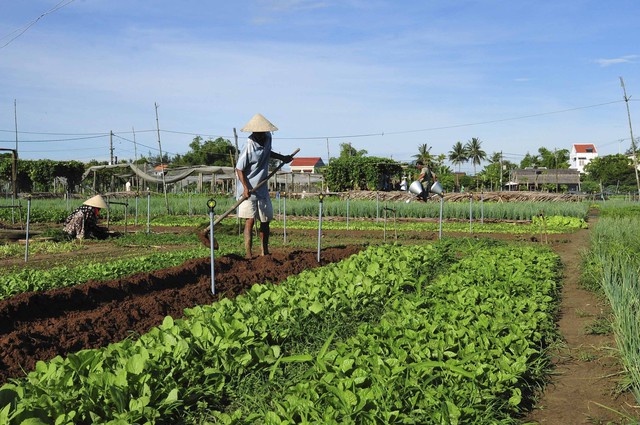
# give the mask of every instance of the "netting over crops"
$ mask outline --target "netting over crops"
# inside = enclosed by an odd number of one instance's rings
[[[234,167],[222,166],[188,166],[164,169],[164,179],[161,169],[145,164],[140,166],[135,164],[128,163],[122,164],[93,166],[88,168],[83,175],[83,180],[93,174],[109,169],[119,169],[117,177],[127,180],[132,177],[136,177],[148,183],[159,184],[168,184],[181,183],[185,184],[196,183],[200,185],[207,183],[224,182],[230,185],[235,185],[236,178]],[[276,174],[269,182],[270,190],[301,191],[312,191],[322,188],[324,180],[322,174],[302,173],[295,173],[288,171],[283,171]]]
[[[202,175],[215,176],[221,179],[235,179],[234,167],[212,166],[196,166],[169,168],[165,168],[164,179],[161,170],[157,170],[145,164],[142,168],[134,164],[127,163],[125,164],[106,165],[94,166],[87,169],[83,175],[83,179],[87,177],[91,172],[96,173],[102,170],[107,169],[120,168],[123,172],[118,176],[126,179],[134,175],[147,182],[160,184],[165,183],[169,184],[178,182],[186,179],[191,176],[197,176]]]

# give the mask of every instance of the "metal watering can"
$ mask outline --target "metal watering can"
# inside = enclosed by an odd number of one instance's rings
[[[430,190],[431,193],[434,193],[441,196],[444,196],[444,190],[442,186],[439,181],[435,181],[431,187]]]
[[[414,194],[418,196],[424,196],[425,192],[423,187],[420,181],[413,181],[409,187],[409,191]],[[444,197],[444,190],[439,181],[435,181],[431,187],[430,192]]]
[[[424,189],[421,183],[422,182],[415,180],[417,181],[413,181],[409,187],[409,191],[413,194],[419,196],[420,196],[424,193]]]

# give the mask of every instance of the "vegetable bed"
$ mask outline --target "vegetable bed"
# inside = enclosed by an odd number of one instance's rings
[[[126,340],[103,349],[82,351],[67,357],[40,363],[28,377],[0,387],[0,423],[18,423],[34,417],[33,423],[240,423],[510,423],[531,402],[530,395],[541,386],[548,363],[544,348],[556,337],[553,319],[557,305],[559,260],[550,250],[533,247],[460,239],[427,246],[375,246],[349,259],[292,277],[280,285],[256,285],[244,296],[188,310],[184,320],[165,319],[164,324],[136,340]]]

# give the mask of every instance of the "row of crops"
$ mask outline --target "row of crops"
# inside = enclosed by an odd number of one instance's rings
[[[531,404],[531,394],[541,387],[548,364],[544,349],[555,337],[554,314],[558,305],[559,258],[549,250],[539,246],[515,246],[485,240],[457,239],[424,246],[375,246],[341,262],[293,276],[280,285],[256,285],[244,296],[188,310],[184,320],[165,319],[164,324],[135,340],[126,340],[98,350],[87,350],[41,363],[26,377],[0,387],[0,423],[115,423],[225,423],[232,424],[276,423],[517,423],[516,416]]]
[[[208,257],[210,253],[208,248],[202,245],[194,232],[180,235],[139,231],[103,241],[92,241],[91,244],[108,244],[121,247],[123,254],[129,246],[148,247],[149,253],[130,257],[123,255],[119,258],[94,260],[81,255],[87,244],[80,244],[75,241],[32,241],[29,248],[32,258],[42,254],[53,254],[77,251],[74,261],[63,264],[50,264],[45,268],[24,263],[0,270],[0,300],[23,292],[48,290],[72,285],[90,280],[98,281],[119,278],[134,274],[178,265],[190,258]],[[537,236],[544,234],[570,233],[587,225],[584,220],[574,217],[547,217],[542,219],[535,216],[531,223],[524,224],[520,223],[488,222],[484,223],[444,222],[444,236],[451,232],[480,234],[493,233],[504,233]],[[347,224],[343,221],[325,221],[322,225],[323,230],[362,230],[367,231],[388,229],[390,240],[392,231],[403,240],[414,244],[420,241],[404,239],[402,232],[406,232],[410,239],[413,232],[438,232],[438,222],[411,222],[385,223],[372,220],[357,220]],[[243,255],[242,236],[236,233],[235,219],[225,219],[215,237],[220,243],[220,250],[216,252],[216,257],[231,253]],[[161,216],[156,219],[156,225],[162,226],[189,225],[203,226],[208,222],[205,218],[168,216]],[[318,222],[300,219],[289,219],[286,223],[287,229],[309,230],[315,238]],[[0,259],[11,258],[20,258],[24,256],[25,246],[17,244],[0,245]],[[287,243],[289,247],[305,243],[309,246],[315,246],[315,240],[305,239]],[[150,252],[157,246],[175,246],[172,252]],[[271,225],[272,230],[282,231],[284,222],[276,219]],[[284,239],[273,237],[271,241],[274,246],[284,245]],[[382,235],[378,243],[385,242]]]
[[[0,270],[0,301],[23,292],[42,291],[71,286],[91,280],[100,281],[115,279],[143,272],[147,272],[179,265],[190,259],[210,257],[210,250],[201,243],[195,234],[151,233],[137,232],[104,241],[91,241],[92,244],[111,244],[117,250],[124,254],[128,246],[140,247],[144,254],[138,254],[130,257],[123,255],[110,259],[85,258],[82,253],[86,245],[72,242],[33,241],[29,247],[34,257],[40,254],[53,254],[67,252],[77,252],[76,260],[59,263],[52,260],[45,268],[38,266],[31,267],[28,262]],[[217,235],[221,248],[215,252],[218,257],[232,253],[240,254],[243,248],[234,237],[226,235]],[[24,255],[24,245],[8,244],[0,247],[0,259]],[[176,249],[166,252],[153,252],[154,247],[172,245]]]
[[[443,202],[443,219],[465,219],[530,220],[537,215],[586,218],[588,203],[544,202]],[[380,219],[384,216],[402,218],[437,218],[440,214],[440,204],[436,202],[385,202],[373,200],[354,200],[325,197],[323,203],[323,215],[333,217],[359,217]],[[111,199],[117,202],[126,202],[128,206],[117,204],[112,205],[109,212],[110,219],[123,221],[126,210],[128,222],[142,224],[157,217],[168,215],[164,197],[152,196],[148,198]],[[82,200],[70,201],[59,199],[33,199],[31,203],[30,222],[62,222],[73,209],[81,204]],[[208,216],[207,199],[204,195],[172,195],[167,199],[170,215],[179,216],[189,216],[193,215]],[[316,197],[304,199],[273,199],[274,210],[278,216],[285,213],[289,216],[316,217],[319,213],[319,199]],[[217,197],[216,214],[220,214],[233,205],[236,200],[226,197]],[[0,221],[8,222],[17,221],[19,217],[13,209],[0,209]],[[26,217],[26,208],[22,206],[23,221]]]
[[[640,403],[640,206],[632,205],[604,207],[601,212],[601,217],[592,232],[591,249],[587,257],[587,272],[584,279],[589,286],[598,288],[604,292],[611,305],[615,319],[613,324],[618,346],[635,397]]]

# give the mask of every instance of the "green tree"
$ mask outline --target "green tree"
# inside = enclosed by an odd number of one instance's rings
[[[488,182],[491,188],[501,188],[501,181],[503,184],[507,178],[508,180],[508,170],[516,168],[516,165],[507,160],[503,160],[501,152],[493,152],[488,159],[489,164],[480,173],[482,180]]]
[[[414,158],[416,158],[416,161],[422,161],[426,165],[433,169],[434,163],[434,158],[430,151],[431,151],[431,147],[429,147],[426,143],[418,146],[418,154],[413,155]]]
[[[161,163],[165,165],[169,165],[173,162],[172,158],[164,151],[161,159],[159,153],[153,154],[150,150],[147,156],[141,155],[141,158],[135,163],[140,164],[145,164],[158,165]]]
[[[16,180],[17,192],[31,192],[33,188],[33,183],[30,177],[30,162],[18,159],[17,162],[17,173]],[[0,181],[5,182],[11,182],[12,178],[12,162],[13,160],[11,154],[2,154],[0,157]]]
[[[173,163],[179,165],[206,165],[229,166],[233,166],[235,162],[236,150],[230,141],[220,137],[214,140],[209,139],[203,142],[202,136],[196,136],[192,141],[189,146],[191,150],[183,155],[179,155],[174,159]]]
[[[54,178],[54,161],[50,160],[34,160],[36,161],[30,161],[31,168],[30,166],[29,176],[34,184],[34,189],[37,190],[46,192],[51,190]]]
[[[54,171],[54,176],[65,178],[67,183],[67,190],[72,193],[76,191],[77,186],[80,185],[85,168],[81,162],[75,161],[69,161],[67,162],[59,162],[55,164]]]
[[[341,157],[332,159],[328,166],[323,170],[323,174],[330,190],[335,191],[362,190],[378,190],[385,189],[386,183],[393,180],[400,180],[403,170],[401,164],[391,159],[378,157],[355,156],[351,157]]]
[[[454,166],[458,165],[458,172],[462,171],[461,170],[461,165],[469,161],[465,147],[459,140],[453,146],[451,151],[449,151],[448,158]]]
[[[538,156],[535,155],[531,155],[528,151],[527,153],[521,161],[520,164],[520,168],[523,169],[530,168],[534,168],[539,166],[540,160]]]
[[[455,185],[457,191],[460,187],[459,175],[461,172],[461,165],[469,160],[466,150],[461,141],[457,141],[449,152],[448,158],[454,166],[457,165],[458,167],[458,174],[455,175]]]
[[[341,143],[340,146],[340,153],[339,158],[359,157],[363,157],[364,156],[368,153],[367,150],[358,150],[353,147],[351,143]]]
[[[593,158],[585,167],[585,171],[588,179],[599,183],[602,189],[611,186],[618,187],[624,191],[634,190],[635,182],[635,173],[633,167],[632,160],[622,154],[616,154]]]
[[[482,161],[486,159],[486,152],[481,148],[482,143],[478,138],[474,137],[465,144],[465,150],[468,158],[472,163],[474,167],[474,173],[476,176],[476,188],[478,185],[478,180],[476,170],[476,166],[481,164]]]
[[[568,169],[570,165],[569,162],[570,153],[568,149],[553,150],[552,151],[543,147],[538,148],[539,157],[538,155],[539,160],[537,166],[541,167],[545,167],[548,169]]]

